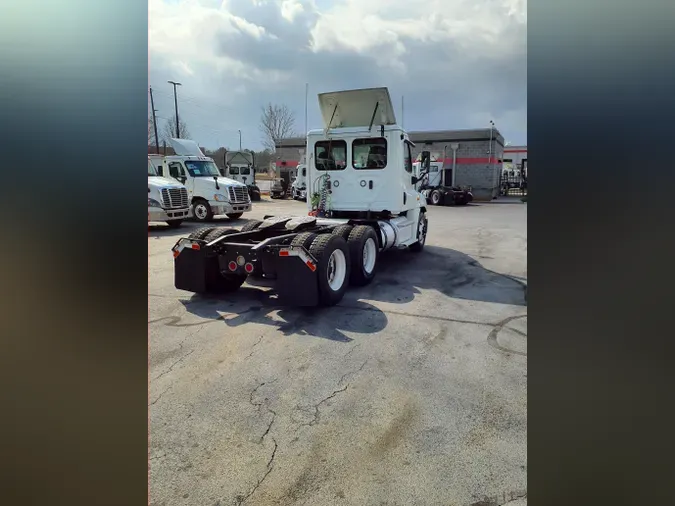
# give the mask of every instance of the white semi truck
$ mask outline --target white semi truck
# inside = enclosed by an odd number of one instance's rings
[[[307,166],[305,162],[304,155],[297,167],[297,173],[294,181],[291,186],[291,192],[293,200],[301,200],[306,201],[308,193],[307,190]]]
[[[157,170],[148,158],[148,222],[165,222],[171,227],[179,227],[184,219],[188,218],[189,212],[189,203],[187,191],[184,185],[172,180],[159,176]]]
[[[170,139],[170,143],[176,154],[171,156],[155,155],[148,155],[160,175],[174,180],[184,185],[187,189],[191,211],[191,217],[200,222],[209,222],[216,216],[226,215],[233,220],[241,217],[243,213],[251,211],[252,206],[246,185],[232,179],[222,177],[213,159],[204,155],[198,145],[193,141],[185,139]]]
[[[260,201],[261,197],[260,189],[255,183],[255,157],[254,153],[245,151],[228,151],[225,155],[225,167],[224,176],[242,183],[246,185],[252,201]]]
[[[420,178],[418,189],[425,197],[428,202],[433,205],[465,205],[473,201],[473,196],[471,189],[463,188],[454,185],[455,168],[451,172],[451,181],[447,181],[447,171],[443,162],[435,161],[428,159],[428,167],[427,174],[424,178]],[[425,170],[423,166],[425,162],[425,160],[414,163],[414,173],[419,174]]]
[[[307,188],[318,196],[308,200],[308,216],[267,216],[261,221],[251,220],[240,229],[205,227],[178,241],[173,248],[176,288],[196,293],[236,291],[250,275],[273,280],[280,301],[299,306],[334,305],[341,300],[349,284],[364,285],[372,281],[376,273],[380,253],[393,249],[407,249],[413,252],[423,252],[428,230],[426,200],[415,186],[425,174],[414,175],[411,151],[414,146],[401,126],[397,124],[387,87],[323,93],[318,98],[325,128],[307,132]]]

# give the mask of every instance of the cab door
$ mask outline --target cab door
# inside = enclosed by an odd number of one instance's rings
[[[402,209],[406,211],[420,206],[419,195],[416,188],[418,186],[412,182],[413,176],[419,177],[419,174],[416,175],[413,169],[412,154],[412,146],[410,142],[406,140],[402,141],[403,157],[404,162],[401,171],[403,172],[402,176],[403,196],[403,205]],[[420,165],[420,172],[421,170],[421,163]]]

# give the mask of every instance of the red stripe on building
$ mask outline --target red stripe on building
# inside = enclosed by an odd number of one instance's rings
[[[527,153],[527,149],[515,149],[509,150],[511,149],[506,149],[505,148],[504,153]]]

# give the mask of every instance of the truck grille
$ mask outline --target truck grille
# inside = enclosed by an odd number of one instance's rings
[[[231,203],[246,203],[249,201],[249,197],[247,187],[243,186],[231,186],[228,188],[229,194],[229,198]]]
[[[161,191],[162,201],[163,207],[168,209],[183,208],[188,208],[188,196],[186,188],[163,188]]]

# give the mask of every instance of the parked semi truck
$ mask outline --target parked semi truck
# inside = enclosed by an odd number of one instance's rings
[[[148,162],[148,222],[165,222],[172,227],[179,227],[183,221],[189,214],[189,204],[187,190],[185,186],[175,181],[160,177],[149,157]]]
[[[297,175],[291,187],[292,198],[295,200],[300,200],[307,201],[307,166],[305,160],[301,160],[297,167]]]
[[[222,175],[246,185],[248,190],[249,196],[252,201],[260,201],[261,197],[260,189],[255,183],[255,157],[254,153],[245,151],[229,151],[225,153],[225,171]]]
[[[232,179],[222,177],[217,166],[212,158],[205,156],[195,141],[184,139],[170,139],[170,143],[176,154],[171,156],[157,155],[148,155],[159,174],[185,185],[187,189],[192,218],[199,222],[209,222],[216,216],[226,215],[233,220],[241,217],[243,213],[250,211],[252,206],[246,185]]]
[[[466,205],[474,199],[470,189],[457,187],[453,184],[452,175],[448,181],[448,172],[454,176],[454,169],[449,171],[445,167],[443,162],[432,161],[427,154],[427,159],[414,163],[414,170],[417,175],[424,170],[423,164],[426,162],[428,166],[426,177],[420,179],[418,189],[425,197],[428,202],[433,205]]]
[[[177,241],[173,248],[176,288],[196,293],[205,293],[213,291],[230,292],[237,290],[249,276],[262,277],[273,281],[281,303],[301,306],[334,305],[341,300],[349,284],[360,286],[370,283],[376,274],[380,254],[390,249],[406,249],[417,253],[423,251],[428,231],[426,200],[415,186],[425,174],[414,175],[411,151],[414,146],[401,126],[396,123],[393,107],[387,87],[323,93],[317,96],[325,128],[307,132],[307,186],[319,196],[309,200],[307,216],[266,216],[262,221],[252,220],[239,229],[204,227]]]

